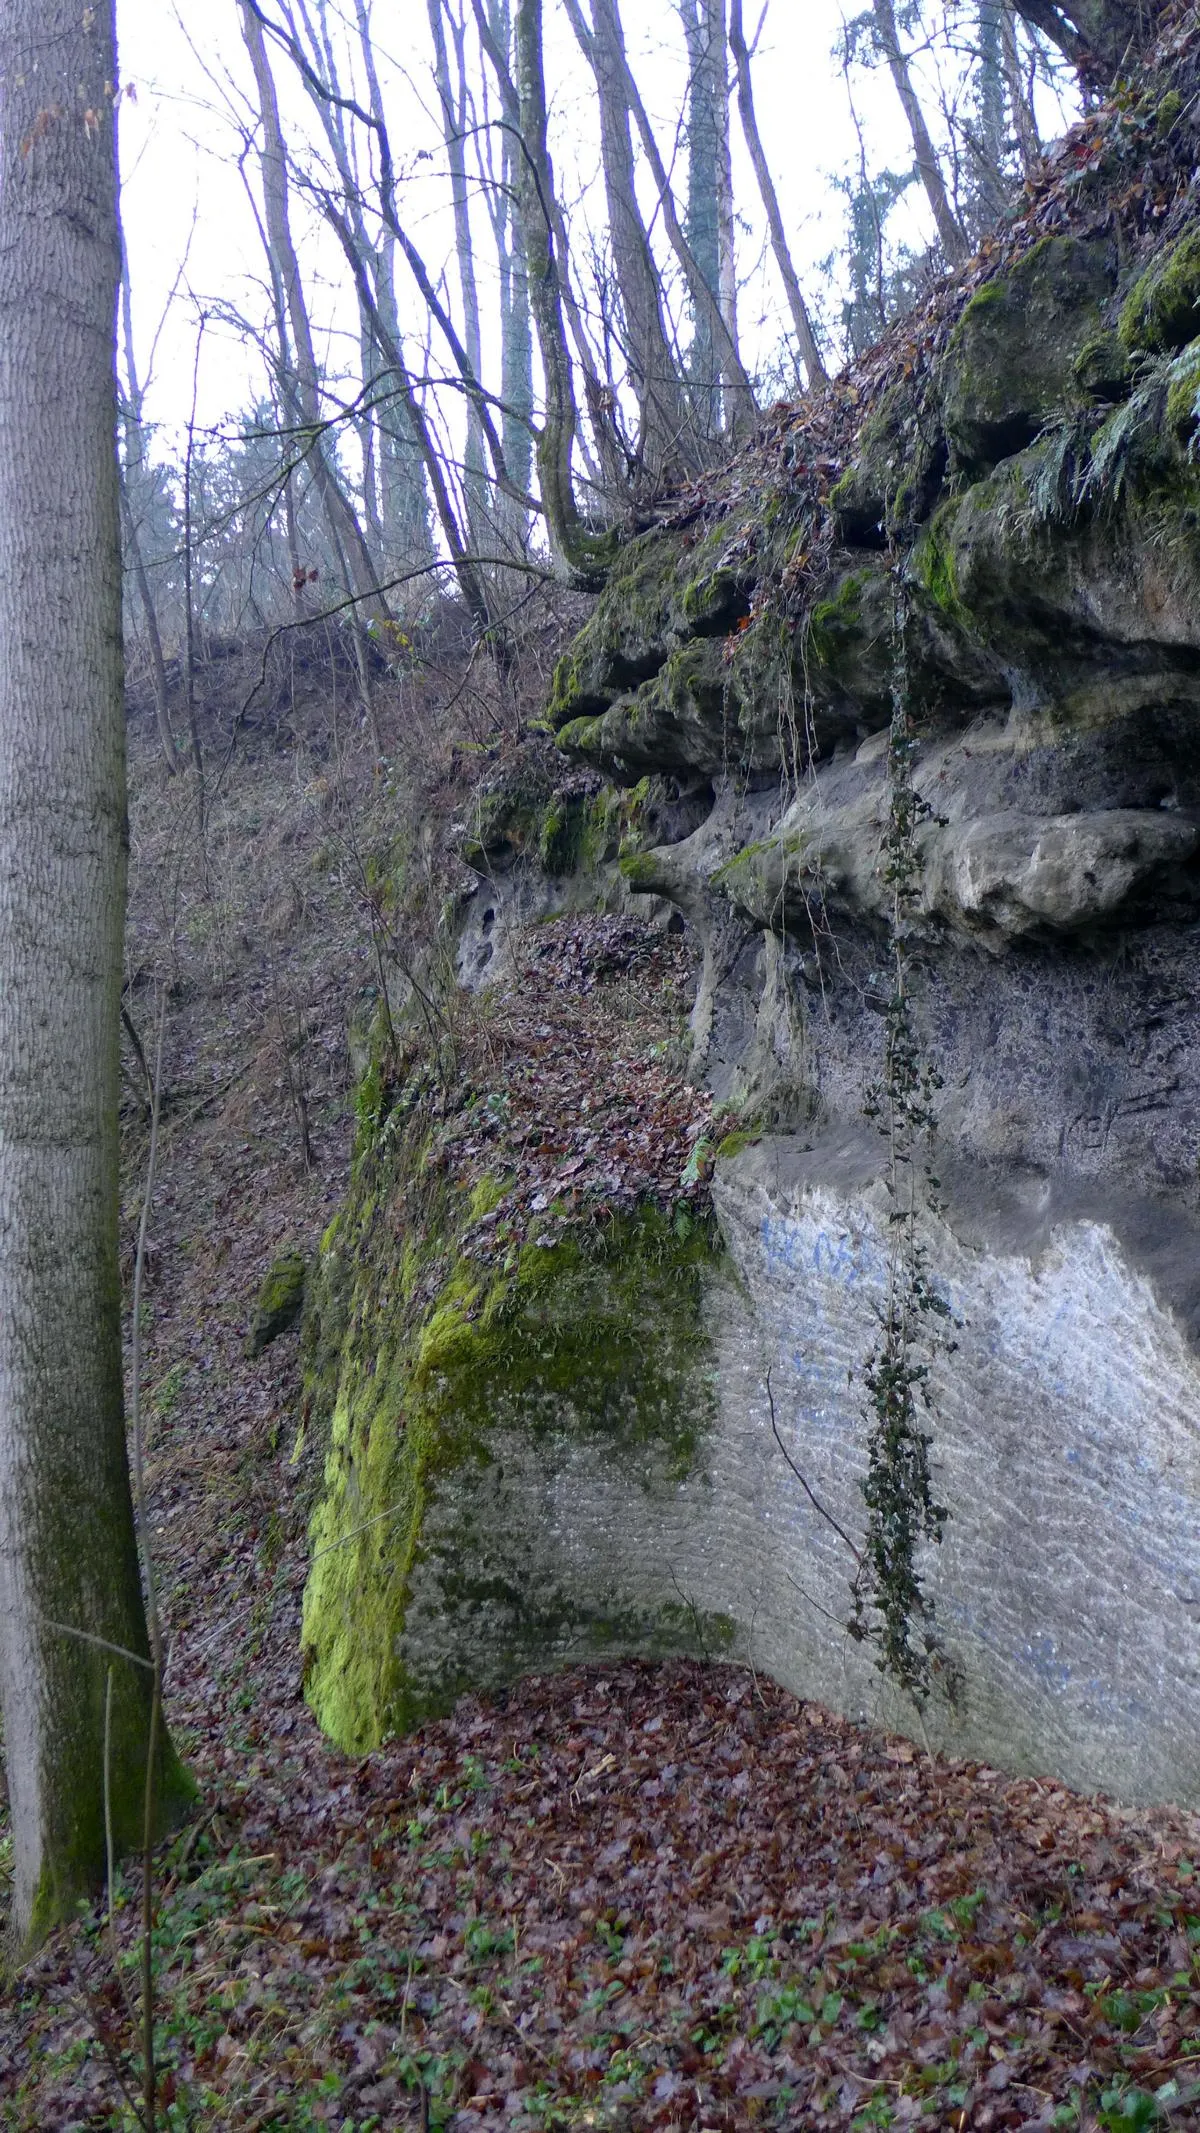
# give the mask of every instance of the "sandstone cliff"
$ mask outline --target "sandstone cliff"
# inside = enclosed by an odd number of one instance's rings
[[[444,1273],[478,1208],[441,1200],[417,1222],[449,1255],[430,1291],[360,1241],[423,1161],[408,1109],[386,1121],[328,1256],[316,1328],[333,1434],[305,1627],[318,1710],[355,1742],[518,1668],[598,1649],[722,1648],[842,1710],[925,1731],[952,1749],[1140,1797],[1200,1798],[1200,223],[1196,34],[1186,23],[1159,53],[1141,94],[1104,108],[1062,146],[1042,188],[989,251],[823,402],[776,410],[752,448],[631,541],[555,682],[548,713],[563,756],[608,782],[562,780],[518,836],[519,795],[494,793],[470,850],[486,890],[468,904],[458,948],[463,977],[485,982],[504,928],[602,893],[679,911],[704,946],[690,1072],[738,1117],[714,1164],[718,1233],[635,1212],[595,1250],[522,1242],[500,1277]],[[929,1694],[920,1711],[843,1625],[864,1521],[870,1370],[897,1278],[896,984],[911,1055],[901,1185],[916,1196],[908,1252],[937,1307],[913,1332],[943,1538],[928,1523],[916,1559],[936,1626]],[[932,1112],[935,1183],[915,1148]]]

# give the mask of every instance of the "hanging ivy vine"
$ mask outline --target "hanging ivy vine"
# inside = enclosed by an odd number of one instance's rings
[[[887,768],[889,811],[880,866],[888,893],[889,977],[882,1079],[869,1090],[864,1109],[887,1140],[888,1245],[886,1289],[879,1337],[861,1370],[869,1432],[867,1473],[861,1485],[867,1509],[866,1531],[854,1587],[850,1634],[878,1646],[878,1664],[920,1707],[929,1694],[938,1653],[933,1605],[922,1584],[918,1560],[924,1543],[941,1541],[948,1510],[936,1500],[930,1465],[931,1364],[935,1353],[952,1349],[949,1305],[931,1277],[921,1217],[939,1204],[935,1171],[936,1097],[942,1079],[922,1048],[914,1023],[912,943],[922,860],[917,833],[931,812],[912,780],[916,738],[910,691],[907,602],[900,567],[894,562],[892,703]]]

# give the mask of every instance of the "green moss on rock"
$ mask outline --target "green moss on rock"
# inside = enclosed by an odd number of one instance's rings
[[[484,871],[499,858],[510,858],[538,848],[541,826],[547,803],[545,783],[532,785],[517,777],[479,793],[476,798],[468,831],[463,843],[463,856],[468,865]]]
[[[681,606],[683,618],[697,635],[725,634],[748,610],[748,599],[743,580],[727,565],[719,565],[716,569],[691,579],[683,587]]]
[[[462,1193],[416,1169],[420,1150],[414,1122],[362,1166],[355,1191],[374,1214],[360,1226],[353,1197],[345,1218],[358,1243],[354,1274],[337,1299],[337,1383],[328,1377],[331,1324],[322,1325],[325,1379],[312,1390],[328,1436],[323,1491],[314,1516],[303,1634],[306,1693],[322,1725],[341,1745],[358,1751],[449,1707],[463,1690],[492,1688],[525,1669],[617,1649],[651,1652],[718,1648],[721,1625],[699,1628],[673,1588],[627,1562],[620,1504],[629,1489],[669,1498],[701,1462],[714,1399],[703,1298],[719,1252],[712,1227],[645,1208],[600,1227],[531,1239],[500,1269],[462,1258],[458,1241],[475,1214]]]
[[[1113,402],[1121,400],[1129,390],[1132,374],[1130,357],[1116,331],[1103,331],[1086,340],[1072,363],[1072,375],[1079,390],[1087,399]]]
[[[1119,330],[1121,341],[1127,349],[1166,353],[1180,349],[1200,334],[1200,230],[1193,229],[1154,261],[1132,289],[1121,311]]]
[[[297,1322],[303,1309],[307,1268],[305,1259],[296,1251],[279,1256],[272,1264],[260,1288],[248,1341],[249,1354],[256,1356]]]
[[[1166,404],[1166,426],[1175,438],[1184,443],[1189,443],[1200,428],[1200,337],[1183,351],[1172,366]]]
[[[662,878],[660,864],[652,853],[633,854],[624,855],[619,861],[620,871],[632,891],[645,894],[661,892]]]
[[[810,652],[827,671],[834,672],[848,651],[856,651],[863,627],[864,594],[871,581],[867,573],[856,569],[841,579],[830,596],[816,603],[810,610],[807,623]]]
[[[543,813],[538,836],[538,857],[543,870],[553,878],[599,868],[638,848],[642,834],[642,822],[650,781],[644,777],[635,788],[620,790],[607,785],[597,793],[559,791],[553,794]]]
[[[1046,422],[1079,400],[1079,383],[1072,370],[1083,348],[1104,332],[1104,311],[1115,282],[1107,240],[1052,235],[1037,243],[1005,277],[984,285],[967,304],[952,335],[943,364],[945,425],[961,466],[980,474],[1028,444]]]
[[[857,440],[854,461],[831,491],[828,503],[840,536],[850,545],[879,546],[880,537],[903,534],[925,516],[936,499],[945,468],[945,441],[937,406],[928,404],[911,381],[906,380],[890,389],[864,424]]]

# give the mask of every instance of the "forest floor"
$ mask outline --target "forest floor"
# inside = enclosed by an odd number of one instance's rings
[[[156,1860],[155,1992],[162,2126],[231,2129],[470,2129],[835,2128],[1200,2128],[1200,1819],[1165,1810],[1145,1814],[919,1751],[723,1665],[615,1663],[534,1679],[356,1761],[322,1741],[302,1699],[297,1643],[313,1472],[293,1459],[300,1386],[295,1333],[250,1359],[245,1337],[262,1273],[281,1249],[313,1251],[346,1186],[353,1109],[344,1030],[373,983],[364,849],[388,833],[404,803],[360,734],[339,754],[264,734],[212,800],[205,853],[199,853],[185,781],[160,775],[137,732],[130,1000],[151,1057],[158,999],[166,989],[163,1141],[150,1224],[144,1333],[153,1535],[170,1638],[168,1721],[201,1789],[198,1817]],[[678,994],[679,946],[561,921],[536,1002],[502,999],[506,1085],[568,1118],[617,1058],[654,1129],[559,1145],[549,1127],[526,1136],[563,1177],[600,1158],[662,1175],[703,1126],[703,1101],[672,1079],[662,1037]],[[118,1884],[112,1939],[102,1905],[83,1907],[0,1996],[0,2124],[23,2132],[134,2127],[120,2083],[137,2090],[137,1882],[132,1873]],[[146,1135],[131,1061],[127,1237],[137,1224]],[[531,1065],[539,1046],[557,1062],[554,1080]]]

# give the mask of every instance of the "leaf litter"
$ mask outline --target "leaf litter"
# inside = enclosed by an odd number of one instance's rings
[[[243,1354],[248,1278],[290,1189],[292,1229],[315,1231],[337,1188],[337,1102],[329,1097],[325,1175],[297,1182],[284,1162],[248,1209],[245,1186],[285,1127],[268,1103],[236,1137],[196,1123],[177,1145],[156,1215],[163,1265],[153,1330],[155,1526],[172,1637],[168,1715],[203,1789],[202,1817],[162,1851],[155,1952],[165,2125],[270,2128],[624,2129],[782,2127],[1093,2128],[1200,2124],[1200,1820],[1167,1809],[1135,1815],[1061,1787],[927,1754],[727,1666],[625,1661],[532,1678],[358,1761],[322,1741],[302,1700],[297,1659],[305,1512],[316,1477],[289,1468],[287,1434],[298,1394],[295,1336],[253,1363]],[[521,977],[489,1005],[464,1097],[445,1108],[440,1157],[464,1179],[504,1169],[510,1236],[539,1199],[585,1217],[627,1193],[693,1194],[681,1174],[709,1123],[708,1100],[681,1080],[666,1038],[687,997],[688,959],[673,938],[622,920],[580,918],[535,930]],[[0,2042],[0,2122],[19,2129],[130,2127],[112,2066],[136,2067],[128,2004],[136,1959],[135,1886],[121,1881],[116,1975],[97,1908],[54,1938],[9,1990]]]

